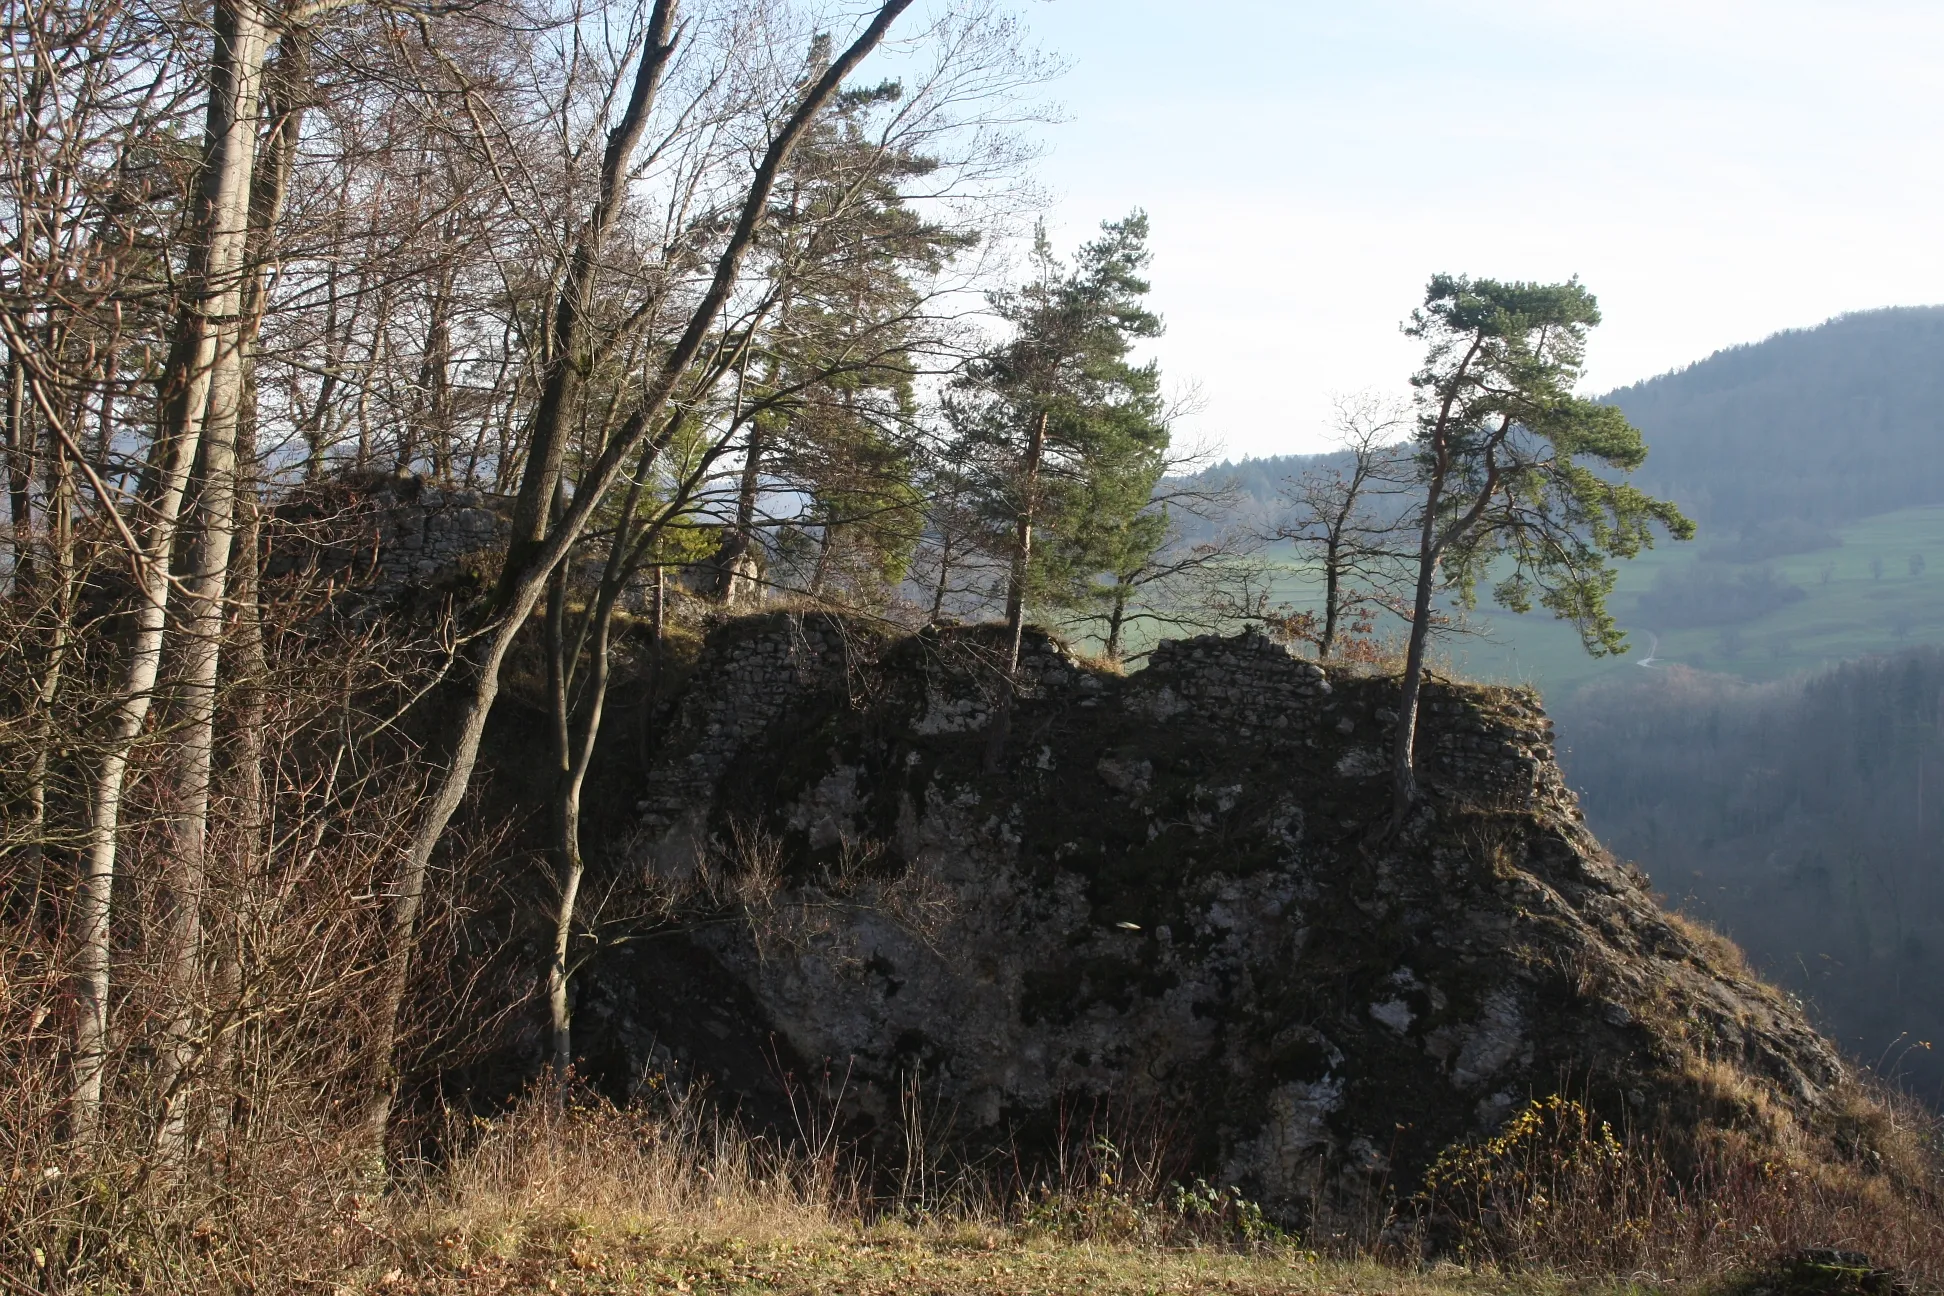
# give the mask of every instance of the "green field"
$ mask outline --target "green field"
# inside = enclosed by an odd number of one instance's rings
[[[1651,651],[1655,663],[1677,663],[1752,679],[1779,678],[1855,657],[1922,643],[1944,643],[1944,505],[1884,513],[1837,529],[1842,545],[1756,564],[1711,563],[1730,572],[1767,566],[1806,592],[1802,600],[1735,625],[1667,630],[1650,624],[1637,606],[1663,568],[1693,565],[1714,538],[1705,534],[1690,545],[1668,542],[1621,567],[1611,606],[1630,639],[1630,653],[1618,658],[1591,658],[1581,649],[1573,629],[1540,611],[1521,617],[1484,604],[1469,617],[1474,634],[1454,636],[1441,651],[1453,669],[1474,679],[1533,684],[1556,695],[1612,672],[1636,670]],[[1287,577],[1276,584],[1276,596],[1300,607],[1315,602],[1315,581],[1286,553],[1282,558]],[[1921,555],[1923,571],[1911,574],[1911,555]],[[1881,576],[1872,573],[1873,559],[1881,563]]]

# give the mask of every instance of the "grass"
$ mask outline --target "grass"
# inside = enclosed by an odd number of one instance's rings
[[[1470,1291],[1538,1290],[1539,1282],[1487,1282],[1465,1271],[1412,1273],[1363,1262],[1326,1261],[1298,1253],[1254,1255],[1199,1249],[1169,1252],[1130,1246],[1030,1241],[1007,1235],[931,1237],[880,1228],[833,1232],[812,1240],[755,1242],[697,1233],[623,1239],[583,1235],[513,1257],[453,1257],[441,1265],[390,1268],[351,1287],[353,1291],[431,1296],[487,1291],[601,1294],[647,1292],[886,1296],[1043,1296],[1085,1293],[1109,1296],[1248,1294],[1252,1296],[1310,1296],[1314,1293],[1431,1296]]]
[[[1665,543],[1620,566],[1611,607],[1630,636],[1632,652],[1620,658],[1589,658],[1571,627],[1542,612],[1521,616],[1483,605],[1473,614],[1480,636],[1453,638],[1447,649],[1456,672],[1480,682],[1530,683],[1555,696],[1608,674],[1634,670],[1651,649],[1656,660],[1759,680],[1780,678],[1861,656],[1918,644],[1944,643],[1944,506],[1889,512],[1836,529],[1841,546],[1745,566],[1770,567],[1805,591],[1805,599],[1736,626],[1659,630],[1637,615],[1637,602],[1664,569],[1693,565],[1718,537],[1704,535],[1691,544]],[[1316,597],[1308,578],[1292,565],[1274,595],[1302,607]],[[1908,571],[1913,553],[1926,558],[1922,573]]]
[[[396,1194],[387,1207],[366,1211],[362,1227],[384,1239],[338,1286],[348,1292],[435,1294],[480,1292],[883,1293],[1192,1293],[1435,1292],[1449,1287],[1365,1263],[1327,1262],[1283,1238],[1225,1245],[1197,1235],[1182,1217],[1112,1193],[1059,1194],[1053,1210],[1006,1212],[975,1190],[887,1214],[873,1205],[834,1147],[820,1154],[748,1137],[693,1103],[674,1103],[653,1118],[597,1102],[564,1112],[530,1101],[506,1117],[459,1131],[467,1150],[416,1192]]]
[[[1449,1147],[1416,1194],[1361,1224],[1345,1218],[1314,1239],[1276,1229],[1237,1196],[1162,1183],[1139,1162],[1063,1163],[1063,1175],[1016,1185],[969,1169],[887,1180],[817,1125],[801,1139],[752,1136],[693,1095],[626,1110],[593,1098],[559,1109],[545,1088],[497,1118],[455,1122],[440,1140],[451,1155],[379,1187],[360,1165],[222,1166],[177,1177],[100,1180],[59,1213],[0,1209],[15,1231],[0,1253],[0,1293],[335,1293],[342,1296],[607,1295],[662,1293],[912,1296],[1324,1296],[1725,1296],[1748,1286],[1739,1279],[1807,1246],[1861,1250],[1928,1293],[1944,1270],[1933,1120],[1852,1094],[1837,1157],[1730,1129],[1689,1144],[1678,1175],[1667,1143],[1613,1132],[1577,1102],[1555,1096],[1532,1103],[1491,1140]]]
[[[484,1292],[549,1294],[692,1293],[881,1296],[1162,1296],[1446,1296],[1725,1292],[1749,1266],[1804,1245],[1856,1244],[1928,1278],[1939,1224],[1929,1217],[1930,1154],[1913,1163],[1916,1215],[1842,1166],[1742,1156],[1734,1137],[1696,1163],[1693,1196],[1674,1191],[1660,1145],[1618,1139],[1576,1102],[1556,1097],[1535,1103],[1491,1142],[1451,1148],[1427,1181],[1430,1206],[1463,1264],[1420,1261],[1422,1238],[1410,1228],[1325,1252],[1272,1228],[1236,1228],[1238,1217],[1182,1208],[1180,1195],[1083,1171],[1073,1182],[1006,1197],[978,1178],[962,1178],[944,1195],[875,1199],[838,1148],[755,1139],[685,1099],[649,1115],[595,1101],[563,1111],[540,1099],[454,1133],[466,1146],[441,1170],[380,1200],[353,1199],[333,1235],[360,1231],[370,1240],[326,1281],[347,1296],[458,1296]],[[1888,1109],[1859,1099],[1859,1119],[1891,1119]],[[1881,1130],[1858,1130],[1859,1140],[1887,1143]]]

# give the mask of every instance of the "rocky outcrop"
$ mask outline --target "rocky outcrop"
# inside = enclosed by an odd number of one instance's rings
[[[1160,1115],[1188,1169],[1236,1185],[1286,1216],[1408,1187],[1443,1147],[1491,1129],[1528,1098],[1566,1090],[1634,1123],[1817,1123],[1844,1069],[1792,1002],[1752,978],[1725,943],[1661,911],[1638,871],[1613,860],[1589,834],[1552,758],[1549,724],[1529,691],[1430,682],[1420,740],[1427,800],[1401,827],[1390,826],[1386,763],[1396,682],[1319,668],[1256,634],[1162,644],[1144,669],[1124,677],[1077,660],[1045,636],[1028,636],[1023,689],[997,762],[989,740],[994,634],[977,628],[889,639],[844,620],[776,614],[730,622],[713,632],[639,799],[641,831],[622,853],[630,870],[734,869],[753,850],[787,882],[775,912],[822,915],[781,934],[745,920],[624,947],[594,963],[584,981],[577,1029],[591,1069],[617,1087],[642,1074],[705,1072],[759,1111],[786,1072],[830,1064],[847,1075],[843,1104],[859,1130],[889,1130],[913,1081],[970,1143],[1031,1150],[1087,1104]]]

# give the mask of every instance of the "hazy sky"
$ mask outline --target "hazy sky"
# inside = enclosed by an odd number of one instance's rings
[[[1761,0],[1344,0],[1271,3],[1254,0],[1020,0],[1031,33],[1073,65],[1052,90],[1069,120],[1048,128],[1041,174],[1056,199],[1050,222],[1063,248],[1138,204],[1154,221],[1154,298],[1170,329],[1155,351],[1171,379],[1200,384],[1206,408],[1187,428],[1241,455],[1321,449],[1328,439],[1332,394],[1375,388],[1402,393],[1417,349],[1397,331],[1433,271],[1552,281],[1576,273],[1599,295],[1607,322],[1593,334],[1587,388],[1599,391],[1699,359],[1716,349],[1860,308],[1944,301],[1944,0]]]

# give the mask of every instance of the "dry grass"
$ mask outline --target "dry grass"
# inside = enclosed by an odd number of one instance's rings
[[[735,1293],[741,1296],[836,1296],[1160,1296],[1460,1296],[1481,1292],[1551,1292],[1565,1290],[1557,1278],[1478,1275],[1451,1266],[1419,1272],[1363,1262],[1323,1260],[1299,1253],[1264,1255],[1207,1250],[1168,1251],[1099,1244],[1027,1242],[1002,1234],[979,1237],[911,1236],[883,1229],[840,1232],[809,1241],[760,1243],[680,1236],[619,1246],[598,1237],[576,1239],[520,1257],[460,1260],[362,1273],[341,1290],[378,1296],[452,1296],[483,1291],[518,1293]]]
[[[1773,996],[1775,992],[1762,981],[1748,964],[1745,952],[1731,939],[1701,919],[1676,909],[1666,909],[1662,915],[1667,923],[1694,948],[1700,952],[1713,970],[1729,975],[1745,985],[1760,987]]]
[[[1238,1198],[1159,1185],[1146,1169],[1079,1155],[1062,1180],[1014,1193],[966,1177],[918,1202],[906,1196],[874,1197],[831,1147],[818,1156],[742,1135],[695,1104],[673,1103],[655,1119],[594,1103],[563,1112],[531,1104],[502,1121],[473,1126],[471,1143],[444,1174],[395,1199],[387,1249],[349,1278],[352,1290],[446,1293],[477,1290],[933,1293],[1437,1293],[1661,1288],[1702,1290],[1800,1247],[1858,1249],[1932,1287],[1944,1278],[1944,1221],[1937,1215],[1934,1128],[1861,1092],[1851,1095],[1851,1156],[1775,1160],[1773,1142],[1727,1133],[1676,1153],[1664,1140],[1618,1136],[1568,1099],[1537,1102],[1493,1141],[1451,1150],[1379,1252],[1323,1255],[1267,1224]],[[1465,1266],[1421,1260],[1436,1253],[1459,1257]]]
[[[1856,1096],[1851,1160],[1764,1161],[1752,1141],[1720,1135],[1676,1173],[1666,1145],[1612,1133],[1567,1099],[1536,1104],[1489,1143],[1450,1150],[1423,1197],[1408,1203],[1380,1253],[1323,1254],[1268,1225],[1237,1197],[1159,1184],[1146,1168],[1094,1153],[1070,1160],[1065,1178],[1015,1192],[973,1176],[929,1177],[923,1193],[873,1192],[857,1163],[827,1137],[785,1142],[748,1136],[697,1101],[666,1101],[648,1113],[585,1100],[559,1109],[547,1090],[498,1119],[457,1122],[446,1132],[449,1161],[394,1178],[387,1192],[362,1191],[356,1167],[319,1146],[278,1159],[270,1146],[253,1149],[258,1165],[166,1184],[100,1179],[43,1199],[37,1246],[93,1239],[58,1263],[24,1264],[15,1233],[0,1292],[335,1292],[395,1296],[469,1293],[933,1293],[939,1296],[1028,1293],[1457,1296],[1482,1292],[1710,1291],[1733,1272],[1807,1245],[1861,1250],[1931,1286],[1944,1275],[1928,1130],[1899,1127],[1912,1116]],[[1875,1172],[1880,1145],[1920,1161]]]
[[[1124,1189],[1085,1155],[1071,1163],[1069,1181],[1005,1200],[987,1184],[961,1180],[922,1205],[901,1197],[874,1198],[828,1143],[819,1156],[744,1135],[694,1102],[676,1101],[653,1117],[589,1101],[562,1110],[532,1102],[502,1120],[468,1125],[469,1145],[445,1172],[394,1198],[386,1245],[338,1280],[345,1292],[452,1296],[479,1291],[589,1293],[652,1292],[932,1294],[1097,1293],[1101,1296],[1219,1293],[1317,1296],[1322,1292],[1442,1296],[1465,1290],[1541,1289],[1549,1281],[1489,1279],[1448,1266],[1419,1273],[1359,1260],[1327,1260],[1269,1229],[1251,1241],[1235,1235],[1233,1203],[1191,1202],[1152,1193],[1138,1169]]]
[[[672,1102],[654,1116],[593,1101],[560,1108],[549,1100],[527,1101],[499,1121],[477,1119],[455,1134],[468,1145],[444,1173],[427,1180],[421,1191],[403,1199],[397,1222],[402,1236],[437,1237],[440,1247],[509,1257],[561,1237],[650,1238],[672,1234],[760,1244],[798,1242],[827,1235],[841,1223],[843,1208],[859,1199],[857,1187],[842,1177],[837,1158],[757,1139],[712,1116],[701,1102]]]
[[[942,1191],[877,1198],[831,1140],[812,1134],[809,1148],[748,1136],[695,1101],[669,1100],[653,1116],[586,1099],[564,1109],[533,1100],[498,1121],[474,1121],[459,1132],[467,1144],[448,1169],[394,1199],[389,1246],[347,1277],[350,1290],[439,1293],[494,1289],[517,1291],[957,1292],[1316,1291],[1319,1261],[1290,1242],[1265,1238],[1247,1248],[1179,1245],[1226,1226],[1214,1218],[1231,1203],[1163,1204],[1116,1186],[1094,1161],[1076,1159],[1071,1182],[1005,1201],[988,1185],[963,1179]]]

